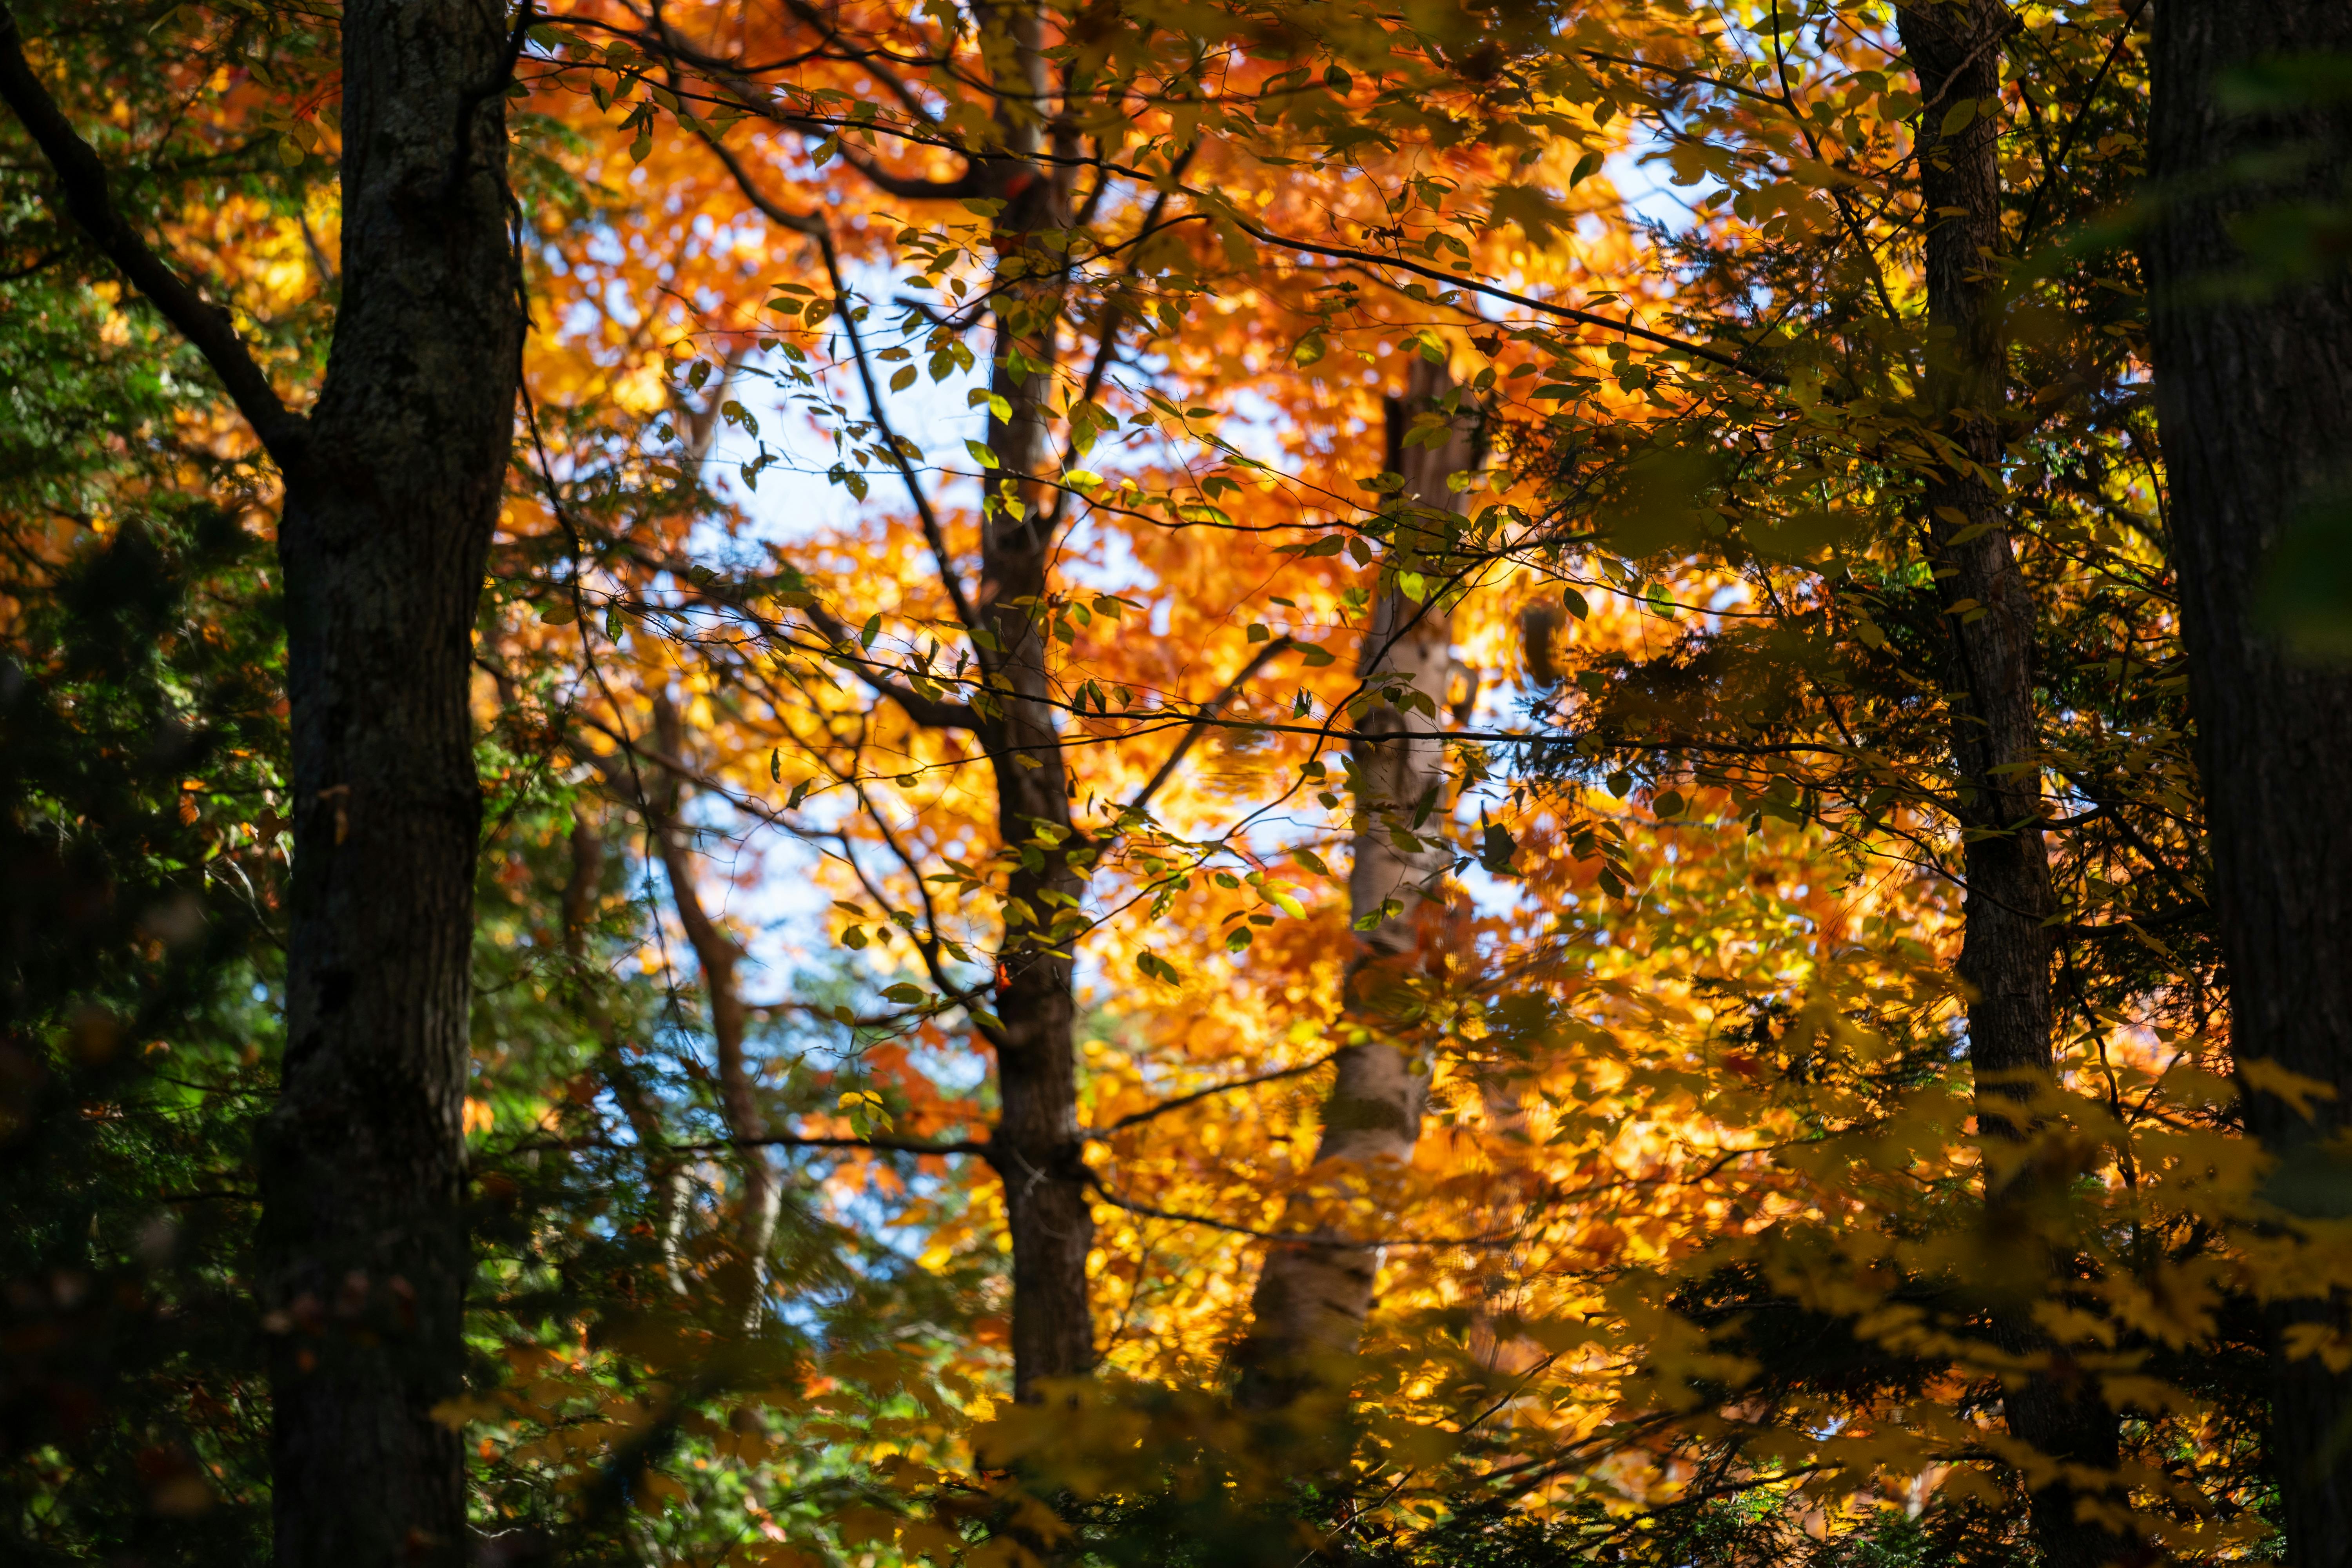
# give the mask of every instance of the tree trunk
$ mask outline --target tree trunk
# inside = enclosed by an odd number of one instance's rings
[[[1063,183],[1036,168],[1044,135],[1042,117],[1029,107],[1049,101],[1041,17],[1034,5],[982,8],[983,25],[1003,29],[1011,67],[998,118],[1012,174],[1000,179],[1010,198],[994,237],[1003,302],[997,312],[992,388],[1010,415],[991,415],[988,444],[997,461],[982,528],[978,616],[997,645],[988,662],[992,710],[982,737],[992,763],[1001,841],[1030,847],[1008,879],[1006,929],[998,958],[995,1048],[1001,1111],[988,1156],[1003,1184],[1013,1268],[1013,1345],[1016,1399],[1034,1399],[1037,1379],[1084,1375],[1094,1368],[1095,1351],[1087,1269],[1094,1232],[1078,1112],[1073,982],[1076,910],[1086,880],[1073,860],[1072,805],[1046,659],[1053,518],[1036,478],[1051,461],[1048,424],[1062,289],[1060,264],[1028,242],[1033,233],[1064,226]]]
[[[764,1308],[767,1258],[778,1219],[782,1193],[768,1149],[760,1142],[770,1131],[758,1096],[757,1070],[746,1053],[748,1016],[736,974],[745,951],[708,913],[699,896],[688,832],[681,816],[683,784],[667,771],[640,806],[646,814],[681,926],[695,954],[704,987],[714,1043],[718,1098],[721,1119],[730,1139],[741,1141],[734,1153],[742,1185],[733,1222],[742,1271],[740,1318],[747,1328],[757,1325]],[[667,695],[656,695],[653,704],[656,742],[666,758],[684,759],[688,753],[680,717]]]
[[[471,632],[509,451],[522,322],[506,182],[503,87],[509,58],[500,9],[462,0],[352,0],[343,13],[343,289],[325,385],[310,425],[308,463],[289,469],[279,544],[287,587],[295,842],[283,1093],[259,1136],[261,1294],[273,1328],[276,1560],[290,1568],[461,1561],[466,1530],[458,1433],[433,1412],[461,1390],[463,1300],[469,1274],[461,1109],[468,1075],[469,957],[479,804],[469,708]]]
[[[473,892],[480,810],[469,706],[472,626],[509,458],[523,321],[505,179],[504,89],[515,56],[502,10],[463,0],[350,0],[342,21],[342,293],[322,395],[308,419],[287,408],[223,311],[182,280],[113,208],[105,169],[27,66],[13,16],[0,3],[0,93],[44,150],[76,222],[208,362],[280,469],[295,843],[281,1098],[257,1131],[259,1295],[272,1342],[274,1555],[289,1568],[458,1563],[466,1554],[462,1458],[457,1432],[433,1413],[461,1389],[468,1244],[462,1205]]]
[[[2336,0],[2273,0],[2259,5],[2162,0],[2154,12],[2153,173],[2159,214],[2147,240],[2157,397],[2221,939],[2230,975],[2232,1051],[2241,1062],[2264,1059],[2335,1089],[2307,1120],[2274,1095],[2248,1093],[2248,1123],[2282,1162],[2281,1201],[2343,1189],[2319,1145],[2352,1121],[2352,677],[2344,667],[2296,659],[2255,608],[2261,574],[2299,508],[2341,500],[2352,467],[2352,278],[2323,245],[2315,269],[2262,287],[2249,277],[2257,262],[2278,265],[2277,248],[2250,258],[2231,229],[2250,211],[2316,203],[2341,215],[2352,110],[2281,102],[2262,114],[2231,115],[2217,100],[2216,79],[2233,68],[2277,57],[2352,54],[2352,8]],[[2273,1348],[2270,1453],[2283,1491],[2290,1563],[2331,1568],[2352,1562],[2352,1374]],[[2340,1291],[2273,1308],[2273,1332],[2317,1321],[2345,1331],[2346,1303]],[[2343,1214],[2340,1197],[2307,1212]]]
[[[1341,1182],[1377,1181],[1412,1158],[1426,1094],[1430,1064],[1408,1037],[1416,1016],[1414,981],[1426,973],[1437,941],[1451,851],[1441,837],[1445,809],[1444,745],[1434,739],[1373,738],[1437,729],[1453,669],[1450,618],[1435,607],[1439,574],[1431,571],[1430,605],[1392,591],[1379,601],[1360,650],[1360,676],[1372,686],[1401,677],[1428,702],[1428,712],[1380,704],[1364,713],[1349,769],[1356,805],[1349,892],[1357,947],[1343,984],[1340,1048],[1315,1163]],[[1253,1295],[1253,1325],[1236,1353],[1239,1403],[1254,1409],[1279,1408],[1310,1389],[1340,1382],[1370,1310],[1381,1255],[1379,1246],[1322,1237],[1272,1247]],[[1390,468],[1404,476],[1403,499],[1421,508],[1453,509],[1447,477],[1476,467],[1475,443],[1465,420],[1435,445],[1404,445],[1412,414],[1426,410],[1451,388],[1443,368],[1415,360],[1403,400],[1391,400],[1388,410]],[[1291,1209],[1303,1228],[1312,1200],[1301,1200]],[[1409,530],[1399,541],[1410,549],[1417,542]]]
[[[1960,976],[1969,986],[1968,1026],[1980,1130],[1987,1138],[2019,1140],[2028,1134],[2013,1107],[2053,1083],[2052,933],[2045,921],[2055,907],[2042,820],[2039,723],[2034,696],[2036,605],[2021,572],[1994,479],[2001,471],[2004,357],[1999,273],[2000,189],[1998,163],[2001,42],[2015,24],[1999,0],[1903,8],[1899,33],[1916,70],[1922,101],[1917,141],[1923,205],[1927,210],[1926,284],[1931,327],[1927,393],[1943,433],[1967,458],[1930,478],[1924,498],[1941,591],[1966,610],[1948,616],[1952,734],[1966,887]],[[2118,1459],[2116,1420],[2092,1388],[2036,1373],[2004,1393],[2010,1433],[2042,1457],[2026,1474],[2034,1536],[2050,1568],[2095,1568],[2124,1556],[2126,1542],[2102,1526],[2075,1517],[2080,1491],[2061,1479],[2059,1465],[2112,1472]],[[1987,1190],[1990,1226],[2028,1232],[2030,1252],[2049,1247],[2024,1218],[2031,1182],[1995,1174]],[[2050,1348],[2025,1321],[2008,1318],[1996,1330],[2011,1354],[2046,1355]],[[1978,110],[1947,137],[1939,129],[1965,99]]]

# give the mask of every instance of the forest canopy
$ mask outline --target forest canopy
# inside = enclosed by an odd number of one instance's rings
[[[0,1552],[24,1564],[1405,1565],[1925,1568],[2352,1561],[2352,9],[2328,0],[4,0],[0,34]]]

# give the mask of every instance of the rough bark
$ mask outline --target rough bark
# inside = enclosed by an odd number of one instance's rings
[[[460,1389],[462,1305],[470,1264],[462,1206],[473,886],[480,812],[469,708],[470,637],[511,437],[522,321],[506,183],[502,87],[512,58],[501,11],[463,0],[353,0],[343,12],[342,300],[304,465],[289,469],[279,546],[287,589],[295,844],[283,1089],[260,1137],[262,1301],[286,1331],[272,1340],[277,1560],[291,1568],[461,1561],[466,1531],[458,1434],[433,1412]]]
[[[995,1048],[1001,1112],[988,1156],[1003,1183],[1014,1273],[1012,1331],[1016,1398],[1034,1398],[1037,1379],[1081,1375],[1093,1370],[1095,1351],[1087,1271],[1094,1226],[1078,1117],[1072,931],[1055,921],[1076,908],[1085,879],[1073,861],[1072,805],[1047,662],[1047,612],[1054,532],[1038,475],[1048,465],[1052,368],[1062,296],[1060,267],[1027,243],[1030,233],[1066,225],[1062,183],[1038,171],[1045,132],[1033,106],[1049,101],[1041,15],[1026,5],[982,8],[983,27],[1001,31],[1009,65],[998,118],[1006,155],[993,177],[1010,199],[994,236],[1003,301],[997,313],[992,389],[1010,414],[992,415],[988,444],[997,460],[995,501],[983,521],[977,615],[997,645],[986,662],[993,703],[982,736],[993,769],[1000,837],[1006,845],[1033,847],[1007,880],[1007,929],[998,956]]]
[[[1379,600],[1360,650],[1359,674],[1369,685],[1387,684],[1401,676],[1433,711],[1410,711],[1384,702],[1364,713],[1349,767],[1356,805],[1349,894],[1357,942],[1344,983],[1336,1078],[1325,1103],[1315,1167],[1341,1183],[1380,1178],[1412,1158],[1426,1093],[1429,1066],[1410,1042],[1414,980],[1426,973],[1439,932],[1450,848],[1419,831],[1442,823],[1445,810],[1444,743],[1423,736],[1437,728],[1453,671],[1450,618],[1436,608],[1393,591]],[[1272,1246],[1253,1295],[1251,1329],[1236,1353],[1239,1402],[1249,1408],[1276,1409],[1330,1377],[1355,1350],[1373,1297],[1381,1248],[1336,1237]],[[1405,395],[1389,408],[1390,468],[1404,476],[1404,499],[1432,510],[1454,507],[1445,479],[1476,466],[1474,435],[1465,420],[1437,445],[1403,445],[1410,420],[1450,389],[1443,368],[1415,361]],[[1313,1205],[1308,1197],[1292,1207],[1302,1222]]]
[[[2275,1096],[2249,1093],[2249,1124],[2283,1163],[2279,1197],[2292,1208],[2342,1184],[2319,1147],[2352,1117],[2352,671],[2296,658],[2266,622],[2257,605],[2263,570],[2298,510],[2352,481],[2352,274],[2324,252],[2314,273],[2262,284],[2254,267],[2277,256],[2249,256],[2231,227],[2244,214],[2313,203],[2344,211],[2352,109],[2281,101],[2262,113],[2232,114],[2217,99],[2217,79],[2246,63],[2281,57],[2352,54],[2352,8],[2336,0],[2272,0],[2260,5],[2160,0],[2153,13],[2153,174],[2158,217],[2147,237],[2157,397],[2222,947],[2230,973],[2231,1047],[2240,1061],[2265,1059],[2335,1089],[2308,1121]],[[2290,1562],[2332,1568],[2352,1562],[2352,1374],[2273,1349],[2270,1451],[2283,1491]],[[2275,1307],[2273,1331],[2313,1321],[2346,1326],[2341,1291]],[[2340,1198],[2305,1212],[2344,1212]]]
[[[2001,241],[1998,143],[2002,42],[2015,24],[2000,0],[1964,0],[1901,9],[1898,26],[1925,102],[1918,132],[1921,197],[1927,213],[1926,283],[1931,330],[1927,392],[1941,433],[1961,454],[1929,478],[1924,497],[1940,592],[1960,610],[1947,616],[1952,737],[1966,889],[1960,976],[1969,986],[1968,1026],[1980,1130],[1990,1138],[2019,1140],[2031,1132],[2015,1105],[2049,1087],[2053,1072],[2052,931],[2045,922],[2055,906],[2042,821],[2039,721],[2035,700],[2035,601],[2021,573],[1997,484],[2001,463],[2004,363],[1998,258]],[[2005,1390],[2004,1415],[2011,1435],[2041,1457],[2024,1468],[2035,1539],[2051,1568],[2094,1568],[2123,1557],[2126,1542],[2100,1525],[2076,1517],[2082,1495],[2058,1467],[2112,1472],[2118,1459],[2116,1419],[2085,1383],[2035,1372]],[[2030,1177],[1996,1174],[1988,1192],[1990,1226],[2027,1233],[2030,1255],[2047,1247],[2026,1216],[2035,1193]],[[2008,1318],[1997,1329],[2005,1350],[2032,1359],[2050,1351],[2022,1319]],[[1979,110],[1948,137],[1939,129],[1964,99]]]

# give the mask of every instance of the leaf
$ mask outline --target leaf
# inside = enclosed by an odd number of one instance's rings
[[[1499,878],[1512,878],[1518,875],[1512,864],[1518,847],[1509,831],[1502,825],[1489,823],[1483,826],[1479,854],[1480,866],[1490,875]]]
[[[900,367],[890,378],[888,385],[892,392],[900,392],[912,385],[918,376],[918,368],[911,363]]]
[[[1506,184],[1495,188],[1489,205],[1487,223],[1489,229],[1507,225],[1518,227],[1531,244],[1540,247],[1551,245],[1560,235],[1572,229],[1575,216],[1559,204],[1549,192],[1531,184]]]
[[[2295,1073],[2269,1058],[2243,1058],[2235,1062],[2236,1075],[2257,1092],[2267,1094],[2284,1101],[2298,1118],[2309,1120],[2316,1104],[2333,1101],[2336,1097],[2336,1087],[2320,1079]]]

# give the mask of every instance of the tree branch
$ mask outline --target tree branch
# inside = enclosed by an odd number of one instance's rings
[[[1129,810],[1144,810],[1152,795],[1171,777],[1204,729],[1215,723],[1222,710],[1238,695],[1241,688],[1272,658],[1296,646],[1288,637],[1274,638],[1255,653],[1213,700],[1192,717],[1183,732],[1160,766],[1129,804]]]
[[[127,279],[206,360],[280,470],[291,477],[304,462],[308,423],[286,406],[235,329],[228,313],[205,300],[142,239],[114,205],[104,165],[94,150],[80,137],[33,70],[25,56],[22,34],[5,0],[0,0],[0,100],[6,102],[56,171],[66,211]]]
[[[1517,1232],[1454,1237],[1346,1237],[1321,1231],[1270,1231],[1197,1213],[1165,1209],[1117,1193],[1100,1173],[1088,1170],[1086,1182],[1106,1204],[1148,1217],[1201,1226],[1265,1241],[1358,1249],[1416,1247],[1506,1247],[1517,1245],[1522,1237]]]
[[[1331,1062],[1337,1056],[1336,1049],[1301,1065],[1225,1083],[1213,1085],[1121,1118],[1106,1126],[1086,1131],[1084,1136],[1092,1141],[1100,1141],[1124,1130],[1190,1106],[1217,1095],[1307,1075]]]
[[[1745,357],[1636,325],[1629,320],[1620,320],[1534,298],[1487,282],[1454,274],[1408,259],[1348,247],[1328,245],[1269,231],[1229,210],[1221,210],[1219,215],[1264,245],[1359,263],[1393,268],[1566,321],[1598,327],[1671,351],[1687,353],[1768,384],[1783,384],[1787,378],[1779,373],[1748,363]]]
[[[847,332],[868,409],[914,505],[950,602],[967,630],[978,625],[934,508],[922,488],[887,418],[879,388],[853,317],[829,227],[820,216],[794,215],[765,194],[740,162],[712,132],[704,131],[704,139],[742,193],[764,216],[816,241],[835,294],[835,310]],[[987,650],[975,647],[985,669]]]

